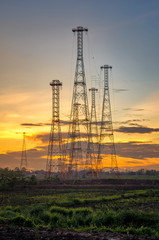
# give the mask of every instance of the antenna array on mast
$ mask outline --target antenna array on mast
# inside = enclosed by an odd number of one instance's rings
[[[99,174],[106,167],[110,169],[114,172],[118,171],[114,139],[111,109],[108,78],[108,70],[113,68],[111,66],[105,65],[100,68],[104,71],[104,87],[102,107],[102,115],[100,123],[97,121],[96,106],[96,94],[98,90],[97,88],[93,87],[88,90],[91,92],[91,115],[89,115],[89,109],[87,93],[87,88],[83,56],[83,33],[89,30],[80,26],[71,30],[77,37],[77,55],[73,91],[69,126],[68,133],[68,138],[66,146],[62,143],[62,139],[59,113],[60,111],[60,88],[63,84],[58,80],[53,80],[50,84],[52,87],[52,119],[48,150],[48,154],[46,168],[46,172],[50,177],[51,173],[57,174],[61,173],[62,177],[66,171],[68,175],[77,177],[79,171],[83,171],[84,175],[92,169],[92,178],[94,174],[95,169],[97,178]]]
[[[106,166],[112,169],[110,170],[116,172],[118,171],[116,155],[114,140],[113,126],[112,121],[111,107],[110,100],[109,88],[108,75],[108,70],[111,69],[112,69],[112,67],[107,65],[105,65],[100,68],[103,69],[104,69],[104,90],[103,97],[102,112],[101,123],[100,132],[98,149],[97,168],[101,170]],[[106,155],[106,157],[103,161],[102,156],[102,155]],[[111,161],[111,163],[109,163],[109,158]]]
[[[86,28],[80,27],[76,27],[78,28],[71,30],[75,33],[77,33],[77,57],[75,75],[74,81],[72,101],[70,118],[69,133],[69,145],[68,149],[69,153],[69,172],[70,174],[74,170],[77,176],[77,168],[80,167],[84,167],[85,163],[84,160],[86,157],[87,146],[89,139],[89,114],[88,103],[87,92],[85,72],[84,68],[83,53],[83,32],[87,32],[89,30]],[[85,144],[83,144],[83,140],[82,138],[86,139],[85,140]]]

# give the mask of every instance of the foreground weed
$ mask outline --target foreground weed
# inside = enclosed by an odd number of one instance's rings
[[[120,212],[119,212],[117,217],[121,224],[122,225],[126,226],[143,227],[141,226],[150,227],[155,227],[159,223],[159,219],[157,215],[152,213],[146,213],[142,211],[136,211],[138,212],[128,210],[124,210]]]
[[[90,226],[92,219],[92,217],[93,213],[91,209],[87,208],[77,208],[79,209],[75,209],[73,213],[72,220],[71,218],[72,224],[72,226],[78,228],[76,227],[83,226]]]
[[[7,218],[3,217],[0,216],[0,224],[8,224],[8,222],[9,222]]]
[[[41,204],[37,205],[33,205],[31,208],[30,213],[31,216],[38,216],[47,208],[46,204]]]
[[[103,212],[99,210],[100,211],[97,211],[92,220],[92,222],[95,226],[99,227],[103,226],[107,227],[110,226],[114,226],[116,222],[116,216],[115,212],[109,211]]]
[[[28,227],[33,227],[34,225],[32,221],[30,220],[32,219],[28,219],[22,216],[17,216],[13,218],[12,218],[9,223],[12,224],[19,226]]]
[[[45,226],[49,224],[51,217],[51,216],[50,212],[42,212],[39,217],[43,222]]]
[[[73,214],[73,210],[72,209],[68,209],[63,207],[54,207],[54,206],[50,208],[50,212],[52,213],[56,213],[63,214],[65,216],[71,216]]]
[[[65,218],[61,215],[57,213],[54,213],[51,215],[50,224],[51,229],[64,228],[66,227],[65,222]]]
[[[9,219],[15,217],[17,214],[14,212],[10,210],[4,210],[0,212],[0,217],[6,218]]]

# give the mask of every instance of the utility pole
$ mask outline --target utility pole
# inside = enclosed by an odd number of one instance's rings
[[[59,173],[63,174],[64,170],[64,160],[63,156],[62,139],[61,129],[60,122],[60,88],[62,85],[62,83],[58,80],[51,80],[53,81],[49,84],[52,88],[52,118],[50,135],[48,149],[48,153],[46,167],[46,175],[51,176],[52,172],[54,174],[59,174]]]
[[[70,142],[69,153],[69,171],[70,175],[75,169],[76,175],[77,173],[77,168],[78,166],[84,168],[85,168],[84,164],[84,158],[86,158],[87,147],[89,135],[89,114],[88,103],[87,92],[85,72],[84,68],[83,53],[83,34],[84,32],[88,32],[88,29],[81,27],[81,26],[71,30],[75,33],[77,33],[77,57],[75,74],[74,81],[73,94],[72,101],[70,118],[69,133]],[[84,141],[85,138],[85,143]]]
[[[26,148],[25,133],[24,131],[23,133],[23,140],[22,147],[21,158],[20,169],[21,171],[23,167],[27,168],[27,159]]]
[[[114,137],[112,119],[111,109],[110,98],[109,90],[108,75],[108,70],[111,69],[112,69],[112,67],[107,65],[105,65],[100,68],[103,69],[104,69],[104,92],[103,96],[102,115],[101,124],[99,141],[98,150],[98,154],[97,163],[98,169],[102,170],[103,168],[104,161],[105,161],[107,166],[108,166],[108,162],[106,162],[110,159],[111,161],[110,168],[112,172],[117,172],[118,170],[116,155],[116,153],[114,141]],[[106,156],[104,160],[102,157],[104,155]]]

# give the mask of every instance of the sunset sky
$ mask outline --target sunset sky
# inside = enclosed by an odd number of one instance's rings
[[[111,105],[118,164],[119,168],[137,169],[146,168],[159,170],[159,0],[153,0],[50,0],[0,0],[0,7],[0,134],[0,168],[8,167],[12,169],[20,165],[23,132],[26,132],[26,138],[28,165],[29,169],[45,169],[51,118],[51,88],[48,83],[54,79],[59,79],[63,84],[61,92],[61,120],[68,121],[70,112],[76,59],[76,38],[72,32],[72,28],[79,26],[88,27],[88,33],[84,35],[84,61],[86,74],[87,88],[94,87],[99,89],[97,96],[97,110],[99,122],[101,117],[98,108],[102,100],[101,89],[101,78],[103,74],[99,67],[105,64],[113,66],[109,79],[110,83]],[[68,125],[62,127],[62,132],[67,132]],[[90,95],[88,91],[89,105],[90,103]]]

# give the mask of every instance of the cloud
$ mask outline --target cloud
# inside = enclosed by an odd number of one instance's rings
[[[159,128],[152,128],[146,127],[139,125],[138,126],[132,127],[127,127],[121,126],[120,128],[113,130],[117,132],[128,133],[140,133],[142,134],[155,132],[159,132]]]
[[[140,127],[141,125],[137,123],[130,123],[129,125],[137,127]]]
[[[128,142],[126,143],[117,143],[115,144],[117,152],[117,155],[121,157],[129,158],[138,159],[144,160],[150,158],[152,159],[159,158],[159,144],[146,143],[136,142]]]
[[[48,126],[52,124],[50,123],[22,123],[19,125],[29,127],[35,127]],[[67,120],[69,121],[65,120],[60,120],[60,125],[63,126],[71,124],[71,121]]]
[[[121,164],[120,162],[122,158],[127,158],[127,163],[126,160],[127,166],[132,163],[137,165],[141,163],[141,164],[148,165],[149,163],[153,164],[152,162],[156,163],[159,158],[159,144],[154,144],[150,142],[142,143],[144,142],[138,142],[132,141],[134,142],[121,143],[117,143],[115,144],[117,155],[119,158],[119,165]],[[39,145],[34,148],[30,149],[27,150],[28,168],[41,169],[45,169],[46,163],[46,158],[48,151],[48,146],[43,146]],[[11,152],[7,152],[6,154],[0,154],[0,163],[1,167],[5,167],[8,166],[11,168],[15,168],[16,166],[20,166],[21,152],[22,151],[15,151]],[[104,158],[108,155],[108,151],[106,150],[110,149],[110,143],[108,144],[103,144],[101,147],[101,153]],[[98,144],[93,144],[92,147],[93,147],[95,151],[94,152],[96,155],[98,152]],[[84,149],[86,145],[86,141],[82,142],[81,143],[81,148]],[[69,143],[68,147],[68,149],[70,145]],[[84,155],[86,154],[85,152]],[[152,160],[147,160],[150,159]]]
[[[134,111],[144,111],[144,109],[142,108],[138,109],[134,109]]]
[[[43,133],[41,134],[30,136],[27,137],[35,141],[38,140],[42,142],[42,143],[46,143],[48,144],[50,136],[50,133]],[[72,137],[70,136],[69,136],[68,132],[62,132],[61,135],[62,135],[62,139],[65,140],[69,139]],[[87,139],[88,138],[88,134],[84,133],[81,132],[80,134],[80,138],[83,139],[83,138]],[[91,136],[96,136],[96,134],[92,134]],[[55,137],[57,137],[57,133],[56,132]],[[81,142],[83,142],[82,140]]]
[[[133,160],[135,161],[127,160],[129,161],[125,161],[125,163],[130,164],[140,164],[144,161],[140,160]]]
[[[43,134],[39,134],[27,137],[30,138],[32,140],[37,141],[41,141],[43,143],[48,143],[49,141],[49,139],[50,133],[41,133]]]
[[[116,93],[120,93],[121,92],[128,91],[128,89],[123,89],[113,88],[115,89],[111,89]]]
[[[24,126],[29,128],[32,127],[40,127],[47,126],[51,126],[51,123],[22,123],[19,125]],[[62,126],[60,127],[69,125],[73,124],[73,122],[68,120],[69,121],[65,120],[60,120],[60,126]],[[93,122],[90,124],[95,125],[99,125],[99,126],[101,125],[101,121],[96,121],[98,122]],[[80,123],[80,125],[86,125],[89,123],[85,122],[87,123],[83,122],[85,123]],[[102,122],[104,123],[108,123],[108,124],[111,122],[107,121]],[[84,135],[84,133],[81,133],[83,137]],[[124,123],[126,122],[122,122],[120,123]],[[86,135],[85,136],[86,138]]]
[[[125,108],[122,110],[127,111],[128,111],[132,109],[133,108]]]
[[[134,111],[144,111],[146,109],[142,108],[125,108],[122,110],[127,111],[131,111],[129,110]]]
[[[147,121],[145,120],[147,119],[130,119],[132,120],[121,121],[123,122],[119,122],[117,123],[124,124],[131,124],[135,122]]]
[[[47,146],[45,147],[41,147],[43,148],[36,147],[32,149],[27,150],[27,162],[28,168],[41,169],[45,169],[46,164]],[[2,168],[7,167],[13,169],[16,167],[20,167],[21,157],[21,151],[15,151],[11,152],[7,152],[6,154],[0,154],[0,165]]]
[[[21,123],[21,126],[31,127],[35,127],[40,126],[50,125],[51,124],[38,123]]]
[[[71,124],[71,121],[67,120],[61,120],[60,122],[62,126],[63,126]]]

